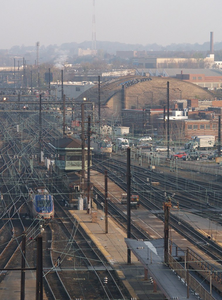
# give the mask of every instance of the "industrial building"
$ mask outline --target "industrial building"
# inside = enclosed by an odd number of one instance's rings
[[[89,81],[74,82],[68,81],[70,82],[63,82],[63,92],[66,96],[66,98],[75,99],[81,95],[83,93],[89,89],[94,86],[94,83]],[[60,82],[53,83],[52,81],[51,86],[55,88],[57,96],[61,95],[62,83]]]

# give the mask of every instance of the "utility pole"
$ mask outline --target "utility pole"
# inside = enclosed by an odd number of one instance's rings
[[[100,95],[100,76],[98,76],[98,110],[99,124],[99,137],[100,135],[100,124],[101,112],[100,108],[101,110]]]
[[[20,76],[20,67],[19,58],[18,60],[18,69],[17,82],[18,82],[17,86],[19,87],[21,85]]]
[[[18,97],[18,110],[20,111],[21,107],[20,109],[20,105],[21,95],[19,90]],[[20,112],[19,114],[20,117]]]
[[[14,90],[16,89],[15,76],[16,76],[15,73],[16,62],[14,57]]]
[[[88,161],[87,178],[87,212],[89,215],[91,206],[90,195],[90,123],[91,119],[89,115],[88,117],[88,151],[87,155],[88,157]]]
[[[40,85],[40,81],[39,68],[39,47],[40,43],[38,41],[36,44],[36,58],[37,72],[37,86],[39,89]]]
[[[143,108],[143,135],[145,135],[145,108]]]
[[[65,120],[66,122],[65,117],[65,95],[63,95],[63,138],[65,135]]]
[[[131,208],[130,204],[131,196],[131,183],[130,158],[130,148],[127,148],[127,238],[131,238]],[[130,264],[131,262],[131,251],[129,247],[127,245],[127,263]]]
[[[32,72],[32,68],[31,70],[31,95],[33,95],[33,85]]]
[[[42,136],[42,96],[40,93],[39,98],[39,163],[41,163],[41,152]]]
[[[22,250],[21,267],[21,291],[20,298],[21,300],[25,300],[25,265],[26,249],[26,236],[23,232],[22,243]]]
[[[168,259],[169,241],[169,221],[170,209],[172,205],[171,203],[171,199],[172,198],[168,197],[168,201],[166,202],[164,202],[164,263],[168,265]]]
[[[37,263],[36,274],[36,300],[43,300],[43,261],[42,244],[42,238],[43,237],[39,236],[37,238],[37,260],[36,265]]]
[[[25,299],[25,271],[36,271],[36,300],[43,300],[43,254],[42,241],[42,237],[40,236],[37,237],[37,241],[36,262],[36,267],[26,268],[25,267],[26,247],[26,237],[25,233],[23,233],[22,240],[22,253],[21,264],[21,268],[0,268],[0,271],[21,271],[21,286],[20,299],[23,300]]]
[[[74,119],[74,105],[72,103],[72,122]]]
[[[187,249],[186,256],[186,276],[187,290],[187,299],[189,299],[189,249]]]
[[[219,116],[218,121],[218,157],[222,156],[221,155],[221,116]]]
[[[123,83],[121,91],[121,127],[123,124],[123,111],[126,107],[125,106],[125,87]]]
[[[50,85],[51,81],[51,76],[50,67],[49,70],[49,84],[48,82],[49,86],[49,95],[51,95],[51,89]]]
[[[23,74],[22,87],[23,89],[25,86],[25,59],[23,56]]]
[[[85,177],[85,142],[84,125],[84,105],[82,102],[81,107],[81,124],[82,132],[81,136],[82,144],[82,179],[84,185]]]
[[[63,89],[63,70],[61,70],[61,99],[63,99],[64,90]]]
[[[167,158],[171,157],[170,156],[169,153],[169,141],[170,137],[169,130],[169,81],[167,81]]]
[[[17,131],[20,132],[20,148],[22,151],[22,135],[21,124],[21,120],[20,105],[20,92],[19,90],[18,97],[18,124]]]
[[[166,108],[164,104],[163,115],[163,120],[164,134],[165,132],[165,128],[166,128],[165,124],[166,120]]]
[[[108,203],[108,197],[107,199],[108,193],[108,189],[107,174],[107,170],[105,170],[105,233],[108,233],[108,205],[107,201]]]

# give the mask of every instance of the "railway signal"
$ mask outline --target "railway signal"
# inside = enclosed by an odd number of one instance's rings
[[[103,279],[104,284],[107,284],[108,282],[108,277],[104,277],[104,281]]]

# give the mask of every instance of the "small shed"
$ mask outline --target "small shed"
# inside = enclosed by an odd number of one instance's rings
[[[50,147],[55,151],[55,167],[59,169],[59,170],[68,171],[81,171],[82,169],[82,144],[80,140],[72,138],[73,137],[65,137],[63,138],[54,140],[53,142],[49,143]],[[88,149],[89,148],[85,147],[85,170],[87,169],[88,163]],[[94,148],[90,148],[90,167],[92,164],[92,149]]]
[[[114,130],[116,135],[119,136],[124,135],[128,135],[129,133],[129,131],[130,127],[120,126],[119,127],[115,127],[115,129]]]

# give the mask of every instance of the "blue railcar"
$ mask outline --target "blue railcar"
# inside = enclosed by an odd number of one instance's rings
[[[47,189],[41,188],[37,188],[37,189],[29,191],[29,197],[31,208],[31,213],[33,218],[42,219],[52,219],[54,216],[54,205],[53,196],[50,194],[49,193]]]

